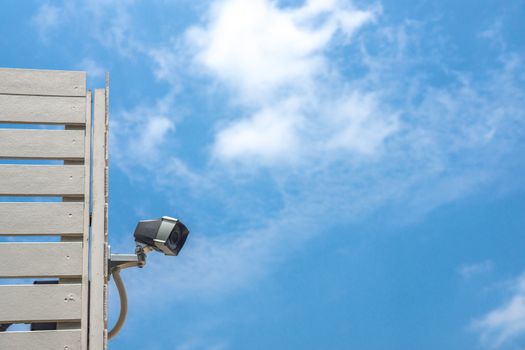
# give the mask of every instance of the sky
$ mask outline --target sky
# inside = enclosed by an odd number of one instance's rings
[[[336,0],[221,0],[211,1],[165,0],[19,1],[0,1],[0,67],[87,70],[89,88],[104,86],[104,72],[110,72],[110,172],[109,227],[112,252],[133,252],[132,232],[138,220],[170,215],[181,219],[192,231],[178,258],[150,254],[146,268],[123,271],[131,305],[124,330],[110,344],[109,349],[179,350],[288,349],[408,349],[443,350],[490,349],[525,350],[525,2],[521,0],[493,1],[409,0],[354,1]],[[119,300],[113,288],[110,294],[110,323],[116,320]]]

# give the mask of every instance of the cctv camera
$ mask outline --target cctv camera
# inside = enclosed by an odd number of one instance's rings
[[[112,339],[119,332],[123,325],[127,314],[127,298],[124,284],[120,276],[120,271],[127,268],[134,267],[142,268],[146,263],[146,254],[153,250],[162,252],[166,255],[176,256],[182,248],[187,238],[189,231],[185,225],[177,219],[165,216],[159,219],[139,221],[134,232],[135,242],[138,243],[134,254],[110,254],[108,263],[109,275],[113,277],[119,293],[121,304],[120,315],[115,325],[108,334],[108,339]],[[4,331],[5,326],[0,324],[0,332]]]
[[[143,244],[166,255],[177,256],[183,246],[189,233],[189,231],[183,223],[177,219],[165,216],[159,219],[139,221],[134,232],[135,241],[139,244]]]

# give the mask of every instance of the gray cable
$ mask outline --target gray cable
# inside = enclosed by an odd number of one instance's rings
[[[119,293],[120,303],[120,312],[119,317],[115,325],[108,334],[108,340],[111,339],[118,334],[124,324],[127,315],[128,307],[127,295],[123,281],[120,275],[120,270],[121,269],[117,268],[112,271],[112,275]]]

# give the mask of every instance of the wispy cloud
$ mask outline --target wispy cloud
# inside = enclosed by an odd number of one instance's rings
[[[42,41],[47,42],[51,32],[67,25],[83,26],[86,28],[85,35],[93,38],[101,44],[109,49],[114,50],[120,54],[129,57],[142,49],[132,34],[132,19],[128,10],[137,1],[133,0],[91,0],[89,1],[55,1],[51,3],[47,3],[40,6],[32,18],[34,28],[39,34]]]
[[[51,31],[59,27],[62,20],[63,12],[61,8],[57,6],[50,4],[42,4],[37,10],[32,19],[32,23],[39,35],[42,40],[46,41],[50,32]]]
[[[502,19],[500,18],[491,23],[491,25],[489,26],[479,34],[481,37],[489,41],[493,45],[503,50],[506,48],[506,42],[502,32],[503,24]]]
[[[459,275],[466,279],[470,279],[472,277],[482,274],[490,272],[494,269],[494,265],[492,261],[488,260],[484,261],[470,264],[465,264],[459,267],[458,270]]]
[[[512,294],[510,298],[500,306],[492,310],[485,315],[474,321],[471,326],[475,330],[479,332],[482,343],[487,347],[500,349],[503,345],[511,343],[516,340],[521,339],[525,336],[525,277],[523,276],[515,281],[512,287]]]
[[[115,159],[117,164],[123,169],[127,169],[134,168],[134,164],[140,164],[141,167],[151,169],[162,156],[159,149],[164,143],[168,134],[175,131],[174,120],[177,118],[171,107],[173,99],[173,95],[167,95],[157,100],[154,105],[145,104],[136,106],[134,110],[126,110],[116,112],[116,117],[112,118],[111,125],[112,129],[111,140],[113,151],[112,155]],[[131,177],[135,172],[131,169],[128,173]]]

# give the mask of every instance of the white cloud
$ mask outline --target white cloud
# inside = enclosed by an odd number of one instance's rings
[[[463,278],[468,279],[475,276],[493,271],[494,266],[493,262],[489,260],[484,261],[471,264],[465,264],[459,267],[458,272]]]
[[[306,97],[298,96],[283,102],[276,100],[273,105],[262,108],[249,117],[239,119],[223,127],[217,132],[213,147],[213,157],[223,161],[238,161],[242,164],[251,166],[264,165],[268,166],[295,165],[299,159],[312,160],[329,155],[333,156],[352,154],[356,156],[374,157],[386,139],[400,129],[397,113],[392,112],[383,104],[377,94],[354,91],[332,97],[326,96],[323,101],[306,101]]]
[[[479,36],[485,39],[495,46],[501,49],[506,49],[506,44],[505,39],[502,32],[503,24],[502,19],[500,18],[493,22],[489,27],[481,32]]]
[[[287,162],[291,160],[290,155],[297,154],[299,146],[297,131],[298,126],[301,122],[302,116],[298,115],[294,107],[287,105],[261,110],[251,117],[237,121],[219,131],[216,137],[214,149],[214,156],[219,159],[228,161],[237,160],[252,164],[254,161],[263,164],[271,164],[281,161]]]
[[[213,148],[214,159],[229,161],[238,160],[246,166],[294,163],[301,156],[310,156],[329,150],[345,150],[350,152],[373,154],[384,139],[396,130],[395,116],[380,111],[375,105],[381,102],[363,92],[356,91],[346,94],[346,86],[336,75],[328,53],[337,43],[337,33],[351,39],[356,31],[374,19],[378,11],[373,9],[365,11],[354,9],[349,2],[341,1],[307,1],[301,6],[290,8],[280,8],[274,1],[262,0],[251,1],[227,0],[217,2],[210,11],[207,23],[202,27],[194,27],[187,32],[187,39],[196,52],[194,57],[197,64],[204,66],[213,77],[230,88],[235,96],[232,100],[256,111],[248,116],[241,116],[217,132]]]
[[[129,176],[137,172],[132,170],[139,164],[143,167],[148,168],[155,166],[157,162],[166,153],[161,151],[161,147],[166,141],[168,134],[175,131],[175,122],[176,116],[172,110],[173,96],[169,94],[158,100],[153,104],[146,104],[137,106],[134,110],[128,111],[117,111],[111,119],[111,145],[112,155],[119,166],[128,171]]]
[[[38,9],[32,18],[32,22],[39,34],[42,39],[46,40],[47,36],[51,30],[56,29],[60,25],[60,21],[62,20],[63,13],[61,8],[50,4],[42,4]]]
[[[492,348],[500,348],[504,345],[525,336],[525,277],[521,277],[515,281],[513,288],[513,294],[507,302],[478,319],[472,323],[472,328],[480,332],[481,340],[483,344]]]
[[[86,42],[88,37],[92,37],[101,44],[129,58],[134,54],[141,51],[142,47],[132,34],[133,30],[132,25],[133,21],[129,12],[129,8],[135,4],[136,0],[91,0],[87,1],[73,0],[64,0],[60,1],[54,1],[53,4],[45,4],[41,5],[33,16],[32,21],[43,42],[48,41],[48,36],[51,31],[60,28],[64,29],[68,26],[74,26],[77,30],[80,26],[85,28],[82,34],[87,36],[81,39]]]
[[[331,110],[323,110],[329,120],[327,127],[330,135],[326,141],[326,148],[331,151],[340,149],[347,150],[369,156],[375,154],[378,148],[382,145],[384,140],[399,129],[399,125],[397,115],[393,113],[389,113],[381,103],[378,97],[371,93],[365,95],[355,92],[328,106]]]
[[[140,154],[145,157],[150,157],[156,153],[158,148],[165,140],[166,136],[169,132],[174,130],[174,123],[168,118],[160,116],[158,117],[152,117],[148,119],[144,128],[140,133],[140,137],[132,149],[136,153]]]
[[[178,57],[176,53],[169,49],[163,48],[154,48],[149,50],[148,54],[155,63],[156,67],[154,70],[154,74],[157,80],[165,80],[173,82],[178,75],[177,68],[180,67],[176,64],[178,61]]]
[[[338,29],[344,29],[345,34],[350,36],[361,26],[374,16],[371,12],[353,11],[335,1],[324,3],[317,1],[310,1],[297,9],[281,9],[273,1],[263,0],[246,1],[238,0],[217,1],[209,13],[210,19],[205,28],[195,27],[188,32],[188,38],[197,50],[196,60],[219,78],[236,89],[246,98],[252,100],[260,100],[266,97],[273,97],[279,88],[290,86],[298,87],[311,84],[313,79],[326,68],[326,60],[323,52],[329,45]]]

